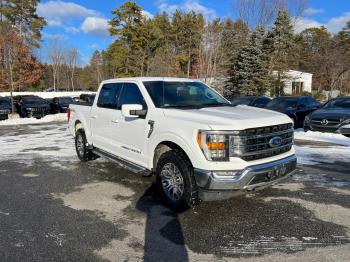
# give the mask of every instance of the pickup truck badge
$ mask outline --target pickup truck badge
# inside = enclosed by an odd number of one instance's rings
[[[269,142],[269,146],[273,148],[276,147],[280,146],[282,143],[282,138],[280,136],[276,136],[272,138],[271,138]]]

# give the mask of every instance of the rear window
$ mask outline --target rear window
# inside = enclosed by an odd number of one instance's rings
[[[11,105],[9,101],[5,99],[1,99],[0,102],[0,106],[10,106]]]

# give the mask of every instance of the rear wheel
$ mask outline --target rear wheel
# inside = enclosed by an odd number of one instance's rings
[[[350,138],[350,134],[345,134],[343,135]]]
[[[157,180],[157,185],[160,192],[162,196],[166,203],[175,208],[180,207],[191,207],[196,205],[199,203],[198,190],[193,174],[193,168],[190,162],[182,151],[174,149],[166,152],[161,155],[158,162],[156,170]]]
[[[82,129],[78,129],[80,130],[77,130],[75,138],[75,145],[78,158],[83,162],[86,162],[95,159],[95,156],[92,151],[88,146],[88,143],[86,138],[85,131]]]

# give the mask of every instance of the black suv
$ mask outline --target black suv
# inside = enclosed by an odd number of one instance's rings
[[[16,97],[16,107],[18,114],[22,117],[28,117],[41,118],[50,113],[50,106],[48,102],[44,99],[40,97],[32,95],[27,95],[29,96],[22,96]]]
[[[8,119],[8,115],[11,114],[12,111],[11,100],[5,97],[0,97],[0,120],[3,120]]]
[[[287,115],[294,120],[294,127],[303,127],[304,120],[307,115],[312,112],[318,109],[320,105],[318,101],[310,97],[306,96],[288,96],[284,97],[279,97],[274,99],[267,104],[265,108],[283,113]]]
[[[350,137],[350,97],[342,97],[333,99],[326,103],[321,109],[317,110],[310,114],[305,118],[304,125],[304,130],[306,131],[310,130],[314,131],[327,132],[332,132],[341,133],[346,136]]]
[[[263,96],[249,96],[245,97],[236,97],[230,100],[231,104],[235,106],[238,105],[246,105],[250,106],[259,107],[261,108],[266,106],[271,100],[270,98]]]
[[[51,113],[55,114],[58,113],[66,113],[68,108],[70,104],[76,104],[75,100],[71,97],[54,97],[50,103],[51,111]]]

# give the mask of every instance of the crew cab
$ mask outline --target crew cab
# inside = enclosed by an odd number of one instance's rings
[[[155,175],[159,190],[166,202],[174,206],[192,206],[202,201],[227,199],[240,194],[269,186],[286,178],[294,172],[297,162],[293,147],[293,121],[286,115],[265,109],[243,106],[234,106],[217,92],[201,82],[187,79],[171,78],[126,78],[102,81],[92,106],[70,105],[68,112],[69,128],[75,139],[76,152],[81,162],[95,159],[99,156],[105,157],[140,175]]]

